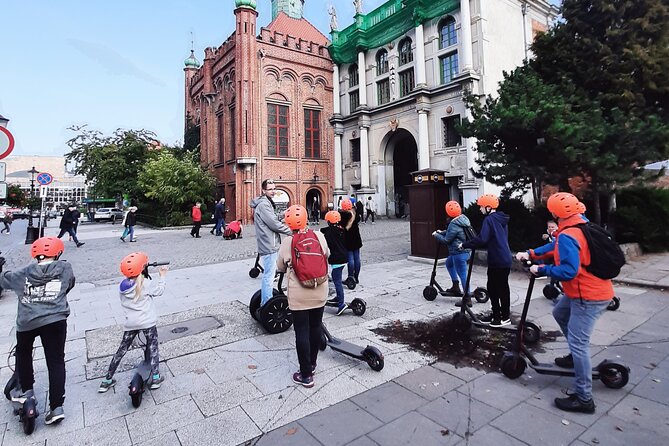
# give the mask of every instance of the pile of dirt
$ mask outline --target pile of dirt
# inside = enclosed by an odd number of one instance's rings
[[[450,363],[457,367],[472,367],[480,370],[491,371],[499,371],[499,364],[505,351],[510,351],[516,333],[503,331],[485,330],[472,326],[466,331],[460,331],[454,322],[452,316],[445,316],[440,318],[428,321],[413,321],[403,322],[398,320],[372,330],[383,337],[385,341],[404,344],[415,350],[429,354],[444,362]],[[540,341],[532,346],[531,351],[541,351],[541,343],[554,341],[560,332],[542,332]]]

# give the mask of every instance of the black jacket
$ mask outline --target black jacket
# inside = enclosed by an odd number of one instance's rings
[[[72,211],[68,208],[69,209],[65,209],[63,216],[61,219],[59,226],[60,229],[68,229],[73,227],[74,225],[73,211]]]
[[[319,229],[324,235],[331,254],[328,259],[328,263],[332,265],[343,264],[347,263],[347,250],[345,244],[345,238],[344,229],[338,225],[330,225],[327,227]]]
[[[340,211],[341,217],[340,225],[345,228],[345,236],[345,243],[347,250],[352,251],[359,249],[363,246],[359,228],[360,216],[354,211]],[[349,228],[349,222],[352,220]]]
[[[136,224],[136,213],[134,212],[128,212],[126,216],[125,222],[125,226],[135,226]]]

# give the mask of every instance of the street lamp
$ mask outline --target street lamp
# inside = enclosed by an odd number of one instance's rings
[[[30,194],[29,211],[29,215],[27,231],[25,242],[25,244],[32,244],[39,236],[39,228],[33,227],[33,209],[34,187],[35,177],[40,172],[36,170],[34,166],[32,166],[31,170],[27,171],[30,175]]]

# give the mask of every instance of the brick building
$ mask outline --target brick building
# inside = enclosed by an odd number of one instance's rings
[[[257,15],[255,0],[236,0],[236,30],[217,48],[206,48],[202,66],[192,54],[185,62],[185,119],[200,128],[201,162],[212,170],[217,179],[218,195],[225,197],[230,210],[228,217],[249,222],[251,217],[250,199],[258,195],[262,180],[269,177],[275,180],[278,192],[276,198],[280,205],[313,203],[314,198],[324,210],[333,195],[333,130],[328,121],[333,113],[333,65],[327,49],[328,39],[302,16],[303,1],[272,0],[273,21],[258,31],[256,25]]]

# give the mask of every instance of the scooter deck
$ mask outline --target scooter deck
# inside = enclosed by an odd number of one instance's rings
[[[341,353],[358,358],[362,358],[363,354],[364,348],[346,341],[335,338],[330,338],[332,339],[328,339],[327,344],[330,348]]]

